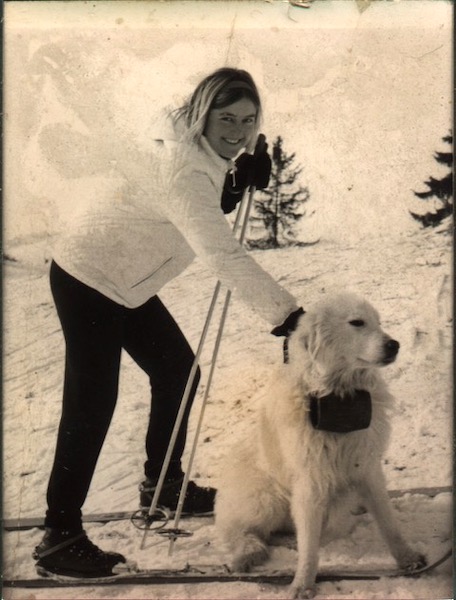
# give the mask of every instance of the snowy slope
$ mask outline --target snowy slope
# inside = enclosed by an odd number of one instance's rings
[[[255,253],[255,258],[301,299],[304,307],[336,289],[348,287],[368,298],[380,311],[384,328],[402,343],[398,361],[383,371],[397,399],[392,440],[384,462],[389,489],[451,485],[451,444],[451,243],[448,234],[416,230],[412,234],[363,240],[352,246],[323,241],[314,246]],[[13,244],[7,253],[18,260],[5,265],[5,338],[4,431],[5,517],[44,514],[45,492],[59,415],[64,351],[62,337],[49,293],[44,257],[49,240]],[[256,394],[266,383],[271,365],[281,360],[281,344],[256,316],[233,298],[192,475],[201,483],[217,485],[218,465],[229,444],[242,434],[244,422],[254,411]],[[142,477],[143,445],[148,409],[148,381],[126,355],[123,361],[118,405],[84,511],[135,510],[138,501],[137,486]],[[433,499],[409,495],[393,500],[406,537],[420,550],[436,557],[450,544],[451,494],[442,494]],[[448,563],[435,573],[417,580],[322,584],[321,597],[338,598],[451,598],[451,576]],[[162,292],[163,298],[195,348],[215,282],[209,273],[197,262]],[[77,589],[77,598],[280,598],[280,589],[239,583],[183,586]],[[348,538],[333,542],[322,551],[322,565],[347,566],[393,565],[369,515],[363,515]],[[167,543],[152,536],[145,550],[139,550],[141,534],[128,523],[87,526],[92,538],[104,548],[119,548],[142,566],[157,567],[168,564]],[[218,545],[212,523],[189,524],[199,529],[189,541],[178,541],[171,565],[225,563],[229,558]],[[42,534],[32,531],[5,535],[5,576],[34,574],[30,553]],[[295,551],[276,548],[269,567],[291,567],[295,561]],[[74,598],[75,591],[33,590],[34,598]],[[207,375],[214,334],[210,335],[202,362],[203,372]],[[25,592],[6,590],[7,597],[26,598]],[[190,430],[194,428],[199,406],[196,402]]]

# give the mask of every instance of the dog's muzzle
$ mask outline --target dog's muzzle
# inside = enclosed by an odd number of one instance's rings
[[[399,342],[393,339],[388,339],[384,345],[384,357],[382,362],[385,364],[389,364],[395,360],[399,350],[400,346]]]

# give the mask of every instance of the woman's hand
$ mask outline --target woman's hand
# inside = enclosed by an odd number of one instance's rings
[[[268,185],[272,166],[271,159],[267,151],[268,145],[265,143],[261,151],[255,151],[254,155],[246,153],[241,154],[235,162],[235,166],[233,170],[228,172],[225,180],[221,203],[222,210],[226,214],[232,212],[235,208],[238,202],[242,200],[243,194],[246,188],[252,186],[258,189],[265,189]]]

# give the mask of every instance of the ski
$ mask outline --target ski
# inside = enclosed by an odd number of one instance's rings
[[[140,515],[141,511],[139,510],[135,512],[123,511],[92,514],[84,515],[82,519],[83,523],[106,523],[118,521],[134,520],[143,521],[147,520]],[[22,518],[5,519],[3,522],[3,529],[6,531],[23,531],[35,528],[44,529],[44,517],[26,517]],[[183,513],[180,518],[210,518],[214,516],[213,512],[195,514],[191,513]],[[169,520],[174,519],[174,512],[169,512]]]
[[[4,519],[2,528],[6,531],[16,531],[27,530],[35,528],[44,528],[44,517],[20,517],[18,518]],[[110,512],[95,514],[91,514],[83,516],[83,523],[105,523],[117,521],[129,520],[135,517],[139,512],[119,511],[117,512]],[[403,496],[407,494],[418,495],[424,495],[430,497],[434,497],[441,493],[447,493],[452,491],[451,486],[443,486],[439,487],[431,487],[413,488],[401,490],[393,490],[389,491],[390,497],[395,498]],[[183,513],[182,517],[187,518],[205,518],[212,517],[214,513],[194,514]],[[173,513],[171,513],[169,518],[173,518]]]
[[[184,569],[174,571],[153,569],[147,570],[128,571],[107,577],[99,578],[78,578],[68,577],[42,572],[43,576],[35,578],[29,578],[5,579],[2,584],[7,587],[28,588],[88,587],[96,586],[125,585],[178,584],[241,582],[277,585],[285,585],[291,583],[294,575],[290,572],[268,572],[232,573],[226,566],[206,565],[189,565]],[[353,580],[379,580],[383,578],[412,577],[418,577],[431,571],[441,565],[451,557],[452,553],[451,548],[441,558],[426,566],[413,571],[407,571],[399,569],[349,570],[329,570],[320,572],[317,577],[317,583],[334,581]]]

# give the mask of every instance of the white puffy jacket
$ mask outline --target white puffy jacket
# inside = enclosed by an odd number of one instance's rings
[[[231,163],[216,154],[203,136],[199,145],[183,143],[171,135],[169,139],[154,139],[148,151],[140,152],[133,148],[125,148],[117,163],[119,174],[113,192],[102,197],[82,198],[56,246],[54,258],[60,267],[85,284],[97,290],[114,301],[130,308],[138,307],[154,295],[168,282],[183,271],[197,256],[208,266],[219,280],[273,326],[281,324],[290,312],[298,308],[295,299],[272,279],[245,251],[234,237],[220,206],[224,178]]]

